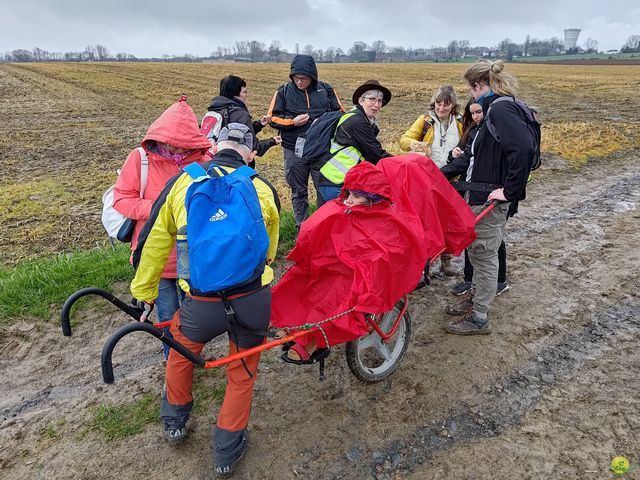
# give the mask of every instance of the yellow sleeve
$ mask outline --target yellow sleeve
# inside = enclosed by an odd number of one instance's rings
[[[400,148],[404,151],[410,151],[411,146],[411,142],[416,141],[423,141],[422,134],[425,120],[425,116],[421,115],[413,124],[400,138],[399,142]]]
[[[174,246],[177,229],[173,211],[176,204],[176,185],[168,194],[155,219],[142,250],[140,259],[136,273],[130,287],[131,292],[134,298],[151,303],[158,297],[158,285],[168,257]]]
[[[267,252],[267,265],[262,277],[262,284],[265,285],[271,282],[274,277],[273,271],[269,265],[275,259],[279,240],[279,229],[280,221],[278,212],[271,188],[260,181],[260,180],[254,181],[259,199],[263,218],[269,239],[269,246]]]

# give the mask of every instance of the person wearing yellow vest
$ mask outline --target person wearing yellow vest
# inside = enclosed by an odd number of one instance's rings
[[[410,128],[401,137],[399,143],[402,150],[423,153],[432,159],[436,164],[440,168],[447,164],[447,158],[449,154],[458,144],[462,135],[462,129],[456,95],[452,86],[442,86],[432,98],[427,113],[419,116]]]
[[[349,169],[364,160],[376,165],[380,159],[392,156],[382,146],[377,137],[379,129],[376,123],[377,116],[381,109],[388,104],[392,96],[390,90],[382,85],[376,80],[369,80],[356,89],[352,97],[354,108],[343,116],[338,123],[331,145],[332,157],[320,168],[319,189],[324,200],[329,201],[338,197],[346,174]]]

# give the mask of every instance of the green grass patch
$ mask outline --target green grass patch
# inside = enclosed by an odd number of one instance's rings
[[[100,405],[92,409],[89,430],[98,432],[108,441],[119,439],[140,433],[148,423],[160,423],[160,405],[161,399],[159,394],[146,393],[138,400],[130,403],[117,405]],[[220,405],[224,399],[225,389],[225,381],[223,371],[219,369],[209,370],[195,369],[194,374],[193,392],[194,400],[192,415],[206,414],[211,404]],[[58,432],[46,430],[45,435],[52,437],[56,436]]]
[[[50,318],[52,314],[71,294],[80,289],[88,287],[97,287],[109,290],[115,282],[132,279],[134,271],[129,263],[129,245],[119,243],[114,250],[109,246],[88,250],[20,262],[14,268],[0,267],[0,324],[27,317]],[[281,214],[278,259],[283,259],[295,244],[296,231],[293,215],[290,210],[283,210]],[[82,305],[81,299],[75,307]]]
[[[123,438],[140,433],[147,424],[159,421],[160,409],[160,398],[158,394],[147,393],[139,400],[132,403],[119,405],[102,405],[95,408],[89,427],[89,429],[100,433],[109,441]]]
[[[118,245],[114,250],[110,247],[61,255],[20,263],[15,268],[0,268],[0,324],[23,317],[35,317],[47,319],[52,315],[53,310],[61,305],[69,295],[82,288],[91,286],[109,289],[114,282],[132,278],[133,270],[129,262],[129,245]]]

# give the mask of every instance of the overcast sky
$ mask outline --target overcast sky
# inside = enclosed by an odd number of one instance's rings
[[[125,52],[142,57],[188,54],[207,56],[218,46],[230,46],[240,40],[258,40],[268,47],[272,40],[280,40],[282,47],[292,52],[296,43],[302,48],[309,43],[316,48],[339,47],[346,51],[356,41],[372,42],[379,39],[389,46],[421,47],[446,46],[451,39],[467,40],[473,45],[493,46],[506,37],[521,44],[528,33],[533,38],[563,37],[564,28],[580,28],[579,46],[589,37],[598,41],[600,50],[619,49],[630,35],[640,34],[640,2],[633,0],[584,0],[577,2],[562,0],[515,1],[511,0],[418,0],[395,2],[389,0],[307,1],[303,0],[255,1],[184,0],[180,2],[161,0],[0,0],[0,52],[38,47],[53,52],[81,51],[88,45],[103,44],[111,54]]]

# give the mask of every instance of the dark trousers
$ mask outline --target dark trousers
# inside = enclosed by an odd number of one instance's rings
[[[499,269],[498,267],[498,283],[503,283],[507,281],[506,274],[506,245],[504,241],[501,242],[498,252]],[[473,267],[469,259],[468,253],[465,248],[464,281],[471,282],[473,277]]]

